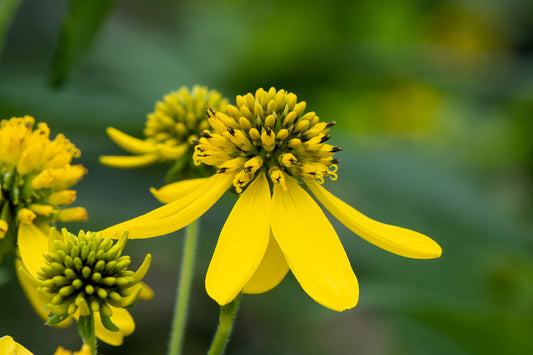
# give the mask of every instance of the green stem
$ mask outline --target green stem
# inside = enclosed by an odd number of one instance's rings
[[[234,321],[235,317],[239,304],[241,295],[238,295],[232,302],[224,306],[220,306],[219,323],[216,333],[209,350],[207,355],[222,355],[228,342],[233,326]]]
[[[89,346],[92,355],[96,355],[96,345],[95,326],[95,322],[94,313],[95,312],[91,311],[89,316],[86,317],[87,321],[86,328],[83,336],[83,343]],[[78,330],[79,328],[79,323],[78,325]],[[81,321],[81,316],[80,319]]]
[[[183,346],[183,342],[186,324],[188,307],[194,271],[194,266],[198,233],[199,220],[196,220],[187,227],[184,243],[179,284],[178,286],[175,304],[174,316],[169,345],[168,355],[176,355],[181,354]]]

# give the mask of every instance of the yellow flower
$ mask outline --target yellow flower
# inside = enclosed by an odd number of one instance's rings
[[[218,168],[217,173],[207,178],[187,180],[167,185],[160,189],[152,191],[157,198],[168,204],[146,214],[106,229],[102,232],[104,236],[116,237],[129,230],[131,238],[145,238],[166,234],[184,227],[206,212],[229,188],[240,195],[222,230],[206,276],[206,288],[209,295],[221,305],[229,304],[239,293],[263,293],[275,287],[290,269],[304,290],[317,302],[328,308],[339,311],[354,307],[358,300],[358,284],[349,261],[335,231],[321,209],[300,184],[300,179],[327,210],[351,230],[368,241],[386,250],[405,257],[425,259],[440,257],[441,247],[427,236],[410,230],[378,222],[365,216],[321,187],[325,177],[335,180],[338,160],[332,156],[341,149],[326,143],[330,138],[328,131],[335,122],[322,123],[314,112],[305,113],[306,102],[298,102],[295,94],[272,88],[267,92],[260,88],[254,95],[237,96],[237,106],[227,105],[228,115],[209,110],[208,115],[212,131],[203,131],[195,148],[194,159],[196,164],[214,165]]]
[[[130,257],[121,255],[127,239],[125,233],[114,246],[111,239],[103,239],[100,233],[81,232],[76,236],[63,229],[62,234],[51,228],[48,237],[34,225],[24,225],[21,229],[21,234],[31,234],[37,242],[33,250],[33,264],[23,264],[17,260],[17,271],[23,287],[33,305],[43,318],[47,320],[47,325],[67,325],[71,320],[94,313],[96,322],[95,326],[96,336],[106,343],[117,346],[122,344],[124,337],[132,333],[135,325],[131,316],[124,308],[131,306],[139,298],[148,299],[153,296],[152,291],[144,284],[140,282],[148,270],[152,258],[149,253],[136,273],[126,270],[130,263]]]
[[[46,229],[48,224],[57,221],[78,221],[87,219],[87,214],[84,208],[79,207],[69,208],[63,208],[76,200],[76,191],[67,189],[80,180],[87,170],[81,165],[71,165],[72,158],[80,157],[80,151],[67,139],[62,134],[58,134],[53,141],[49,139],[50,132],[48,126],[44,123],[39,123],[34,131],[34,117],[24,116],[1,121],[0,126],[0,260],[4,253],[15,252],[17,245],[23,259],[32,247],[30,240],[17,238],[19,228],[24,225],[33,225]]]
[[[106,165],[119,168],[136,168],[150,165],[157,162],[177,161],[171,173],[175,175],[180,172],[186,172],[190,167],[192,152],[193,148],[192,141],[198,139],[201,131],[210,128],[205,115],[206,109],[210,107],[223,110],[227,104],[227,100],[218,92],[201,86],[194,86],[191,91],[186,86],[164,96],[163,100],[156,103],[154,112],[149,114],[144,131],[146,138],[142,140],[128,135],[112,127],[106,129],[109,136],[118,146],[135,155],[129,156],[101,156],[100,162]],[[180,159],[188,154],[187,159]]]
[[[33,355],[33,354],[21,345],[14,341],[14,340],[11,336],[7,336],[7,335],[0,338],[0,354],[5,355]]]
[[[60,346],[60,348],[59,346],[54,354],[55,355],[91,355],[90,347],[88,345],[84,344],[81,348],[80,351],[75,351],[73,352],[69,350],[67,350]]]

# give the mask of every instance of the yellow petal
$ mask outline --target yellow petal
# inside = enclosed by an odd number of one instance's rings
[[[176,182],[165,185],[159,189],[150,188],[151,193],[162,203],[169,203],[184,197],[205,183],[208,178],[199,178],[195,179],[189,179]]]
[[[206,288],[208,295],[221,305],[228,304],[239,294],[246,283],[253,275],[262,260],[268,245],[270,230],[271,197],[268,183],[264,174],[259,174],[240,196],[227,219],[219,237],[216,248],[208,269],[206,277]]]
[[[112,127],[107,127],[106,132],[111,139],[119,146],[125,150],[133,154],[139,154],[152,153],[156,151],[156,144],[152,143],[133,137],[116,129]]]
[[[207,211],[224,193],[231,186],[234,175],[230,174],[216,174],[205,180],[205,183],[198,188],[182,198],[145,214],[125,222],[110,227],[102,231],[103,237],[119,238],[125,230],[129,231],[128,239],[148,238],[167,234],[178,230],[186,226],[191,223]]]
[[[154,296],[154,291],[146,284],[142,282],[141,281],[142,288],[141,292],[139,296],[140,299],[149,300],[153,298]]]
[[[111,306],[113,313],[114,314],[110,317],[112,322],[119,328],[119,331],[111,331],[105,328],[102,323],[99,312],[95,312],[95,333],[97,337],[101,340],[106,343],[114,346],[118,346],[122,345],[124,336],[128,336],[133,332],[135,328],[135,324],[133,319],[127,310]]]
[[[20,223],[18,234],[18,246],[21,258],[26,268],[31,275],[37,278],[37,271],[44,265],[45,261],[43,254],[48,251],[48,236],[40,229],[33,224],[28,224]]]
[[[289,267],[281,250],[272,233],[270,233],[269,242],[266,252],[261,263],[250,280],[246,284],[243,289],[243,293],[253,294],[264,293],[274,288],[283,280],[289,269]]]
[[[274,192],[272,200],[272,231],[281,249],[290,268],[304,290],[317,302],[328,308],[339,311],[355,307],[358,300],[358,284],[345,252],[339,240],[335,231],[320,208],[308,194],[300,187],[294,178],[287,176],[286,181],[287,190],[285,192],[279,184],[274,184]]]
[[[157,154],[151,153],[141,155],[123,156],[100,156],[99,160],[101,164],[112,167],[128,169],[129,168],[140,168],[148,166],[158,161],[159,157]]]
[[[330,193],[320,185],[314,181],[310,180],[304,180],[307,185],[320,202],[327,208],[329,212],[348,228],[361,237],[371,243],[379,247],[391,252],[405,257],[423,259],[435,258],[440,256],[442,252],[441,247],[429,237],[414,231],[399,227],[378,222],[367,217]]]
[[[32,353],[24,347],[16,342],[14,340],[11,336],[4,336],[0,338],[0,354],[7,355],[33,355],[33,353]]]

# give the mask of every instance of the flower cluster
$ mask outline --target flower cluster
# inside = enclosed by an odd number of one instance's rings
[[[71,165],[72,159],[80,156],[80,151],[63,134],[58,134],[53,141],[49,139],[50,131],[46,123],[39,123],[34,131],[34,117],[24,116],[1,121],[0,126],[0,256],[7,252],[13,252],[17,244],[17,231],[21,225],[33,224],[39,226],[43,226],[55,221],[79,221],[87,219],[87,214],[84,208],[80,207],[64,208],[76,200],[76,191],[68,189],[79,181],[87,170],[81,165]]]
[[[164,96],[163,100],[156,103],[154,111],[148,115],[144,131],[145,139],[139,139],[126,134],[112,127],[106,129],[109,136],[118,146],[135,155],[127,156],[102,156],[99,161],[106,165],[119,168],[133,168],[147,166],[157,162],[174,162],[175,166],[170,170],[169,175],[171,179],[182,173],[187,176],[191,167],[192,142],[199,138],[199,133],[210,127],[205,116],[205,111],[210,107],[219,110],[224,110],[228,102],[219,92],[200,86],[194,86],[190,91],[186,86]]]

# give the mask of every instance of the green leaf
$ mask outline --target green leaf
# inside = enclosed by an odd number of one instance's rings
[[[100,312],[100,316],[102,323],[103,324],[105,328],[111,331],[117,331],[120,329],[111,321],[110,317],[109,317],[102,313],[104,312]]]
[[[77,322],[78,332],[80,336],[84,339],[90,339],[95,336],[94,335],[94,326],[93,317],[92,315],[89,315],[85,316],[80,316]]]
[[[4,42],[9,28],[12,22],[15,13],[17,9],[21,2],[21,0],[2,0],[0,3],[0,56],[2,51]]]
[[[50,318],[47,320],[45,324],[50,326],[54,326],[60,323],[65,320],[69,317],[69,314],[68,313],[65,313],[61,314],[51,314]]]
[[[50,82],[53,87],[60,87],[65,81],[70,71],[81,59],[87,51],[96,33],[103,23],[107,15],[117,0],[69,0],[70,5],[69,10],[63,21],[58,40],[58,44],[52,60],[50,74]]]

